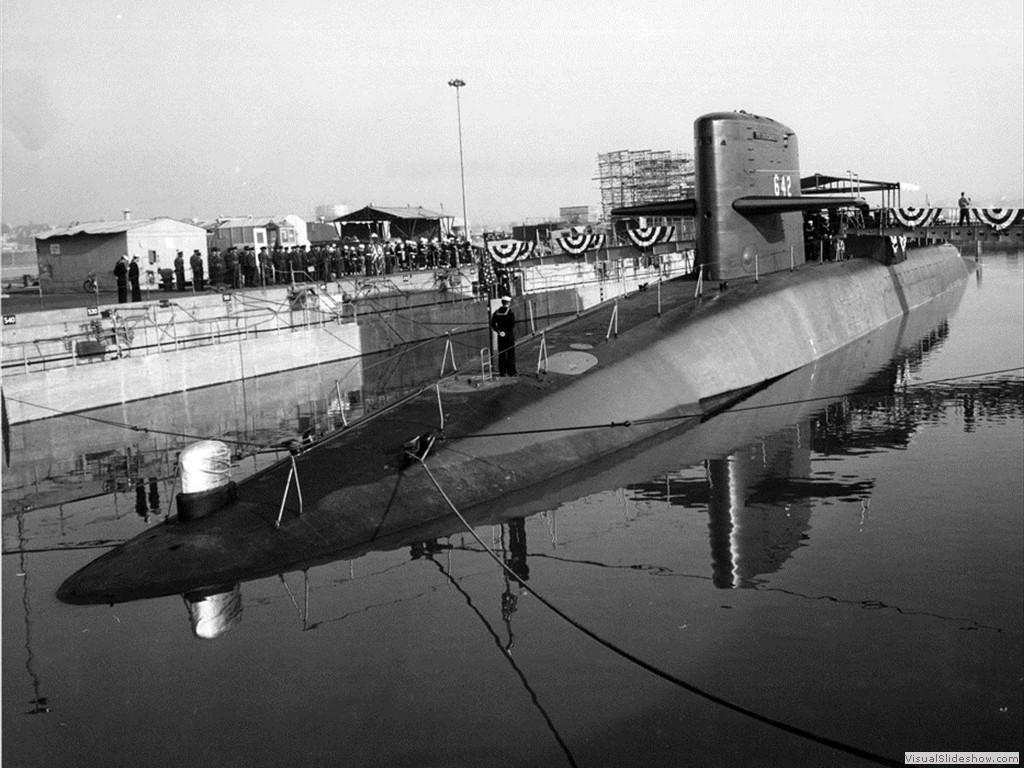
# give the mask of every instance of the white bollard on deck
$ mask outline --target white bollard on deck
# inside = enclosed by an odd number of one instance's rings
[[[235,485],[230,479],[231,454],[224,442],[205,440],[193,444],[184,449],[179,457],[182,491],[177,498],[177,516],[180,523],[205,516],[231,502],[235,494]]]

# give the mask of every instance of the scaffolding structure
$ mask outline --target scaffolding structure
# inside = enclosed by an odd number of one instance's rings
[[[614,208],[693,197],[694,185],[694,164],[692,154],[666,150],[627,150],[598,154],[598,175],[595,180],[600,183],[602,220],[607,223]]]

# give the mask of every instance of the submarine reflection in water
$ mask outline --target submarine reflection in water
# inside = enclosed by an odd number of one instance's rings
[[[709,459],[706,464],[709,485],[708,504],[713,583],[720,588],[755,587],[757,576],[776,572],[807,537],[812,510],[810,499],[805,497],[780,504],[771,498],[773,489],[784,491],[786,478],[809,477],[811,464],[808,442],[798,438],[807,425],[801,425],[795,429],[764,439],[761,444],[723,459]]]

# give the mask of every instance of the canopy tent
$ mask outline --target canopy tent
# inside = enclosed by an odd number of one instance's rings
[[[373,234],[384,240],[399,238],[403,240],[431,239],[451,236],[455,218],[420,207],[389,207],[367,206],[333,220],[339,225],[342,240],[352,236],[358,239],[367,239]]]
[[[815,173],[815,174],[801,178],[800,187],[802,195],[827,195],[846,194],[859,196],[869,192],[881,192],[883,197],[883,208],[900,207],[900,182],[890,182],[860,179],[856,176],[848,176],[842,177]]]

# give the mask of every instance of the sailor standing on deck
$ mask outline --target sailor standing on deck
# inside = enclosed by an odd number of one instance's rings
[[[497,333],[498,367],[500,376],[516,376],[515,341],[515,317],[510,305],[511,301],[510,295],[501,296],[501,306],[491,315],[490,328]]]

